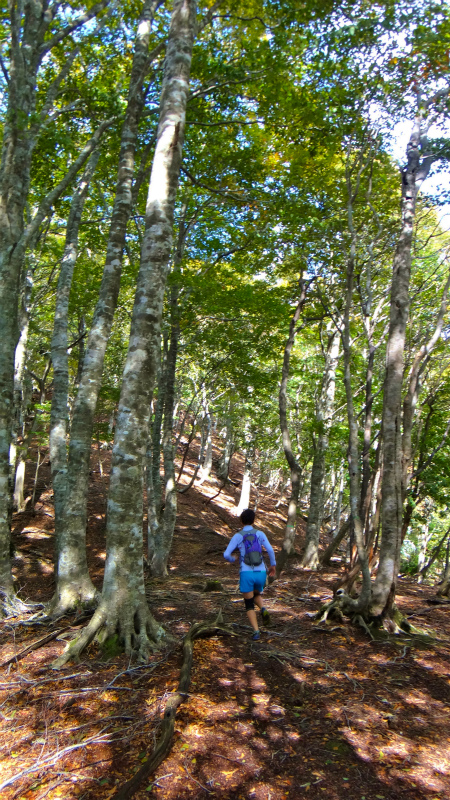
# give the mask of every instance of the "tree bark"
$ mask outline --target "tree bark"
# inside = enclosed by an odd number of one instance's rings
[[[35,214],[33,231],[25,232],[24,215],[30,184],[31,159],[40,125],[52,107],[60,84],[68,72],[63,68],[50,87],[41,114],[36,113],[36,90],[37,74],[43,59],[56,42],[47,36],[59,5],[50,7],[42,2],[27,2],[23,4],[9,3],[10,37],[8,91],[6,115],[3,133],[0,173],[0,317],[2,321],[2,335],[0,339],[0,588],[5,598],[12,598],[14,594],[9,555],[11,494],[9,459],[13,414],[14,370],[15,351],[18,340],[18,298],[20,277],[26,247],[35,227],[40,224],[40,216]],[[80,17],[80,26],[93,17],[106,4],[100,3]],[[57,199],[57,191],[50,194]]]
[[[302,280],[300,298],[291,320],[288,338],[285,345],[282,370],[282,375],[279,393],[279,414],[283,448],[286,460],[291,471],[291,497],[289,503],[287,520],[285,528],[283,545],[280,557],[277,561],[277,574],[279,575],[287,560],[294,550],[294,543],[297,524],[297,511],[302,470],[294,455],[289,432],[287,416],[287,390],[290,367],[290,358],[296,335],[296,327],[306,300],[307,285]]]
[[[53,388],[51,410],[49,443],[52,481],[54,499],[56,550],[58,554],[60,549],[62,516],[65,500],[65,493],[67,486],[67,435],[68,413],[69,372],[68,359],[68,316],[71,285],[78,252],[78,235],[81,218],[90,183],[98,162],[100,153],[98,149],[91,156],[83,176],[74,193],[67,223],[65,246],[58,280],[51,351],[53,367]],[[80,589],[79,595],[84,597],[92,586],[89,580],[88,587]]]
[[[342,339],[344,358],[344,384],[345,388],[349,434],[348,460],[349,466],[350,500],[351,518],[353,529],[363,581],[360,594],[354,609],[359,612],[367,612],[371,594],[371,581],[366,549],[364,543],[363,525],[360,514],[361,487],[360,482],[360,459],[358,435],[358,426],[354,407],[351,370],[350,316],[353,302],[354,279],[356,252],[357,236],[353,218],[353,202],[358,190],[358,183],[353,188],[348,162],[347,165],[347,192],[348,198],[347,207],[348,225],[350,233],[350,248],[347,266],[345,307],[343,323]],[[363,168],[362,155],[361,164],[358,180]]]
[[[427,122],[422,119],[422,107],[417,114],[407,148],[407,164],[402,173],[401,229],[394,258],[391,290],[389,328],[386,358],[386,372],[384,386],[382,426],[382,435],[384,451],[382,485],[382,533],[380,549],[380,560],[372,594],[371,614],[378,616],[390,614],[394,603],[399,567],[401,543],[403,500],[402,386],[403,382],[405,342],[410,303],[409,290],[411,267],[411,255],[417,196],[421,185],[427,176],[432,162],[422,153],[426,144]]]
[[[146,221],[131,326],[128,352],[124,369],[115,435],[107,509],[107,553],[102,598],[96,613],[77,643],[73,643],[56,664],[60,665],[79,652],[103,625],[107,635],[117,632],[124,641],[126,653],[136,649],[140,658],[146,658],[153,642],[157,642],[163,632],[150,613],[145,596],[142,553],[143,469],[148,437],[150,399],[156,372],[156,345],[159,340],[163,301],[172,242],[173,216],[181,163],[190,68],[196,23],[196,3],[192,0],[176,0],[173,9],[164,70],[157,141],[150,180],[146,211]]]
[[[200,478],[199,485],[201,485],[209,478],[212,467],[212,416],[210,412],[205,386],[203,386],[203,405],[202,436],[202,440],[204,455],[200,470],[201,477]]]
[[[228,477],[231,459],[234,452],[234,444],[233,429],[230,420],[227,420],[225,424],[225,441],[223,449],[217,469],[217,476],[222,481],[226,481]]]
[[[250,506],[251,489],[254,455],[254,451],[251,445],[246,448],[245,455],[245,461],[240,497],[238,504],[235,511],[236,516],[240,516],[241,513]]]
[[[423,566],[418,575],[418,583],[422,583],[426,578],[429,570],[439,556],[442,548],[448,539],[450,532],[450,528],[448,528],[444,535],[436,546],[433,550],[427,563]]]
[[[441,335],[448,303],[448,292],[450,285],[450,274],[444,288],[434,331],[428,342],[422,345],[416,354],[410,371],[407,391],[403,403],[402,462],[402,497],[404,505],[403,520],[401,541],[404,541],[414,509],[413,498],[408,496],[410,484],[410,472],[413,459],[412,436],[414,416],[421,389],[421,379],[423,371],[429,360],[432,352]]]
[[[329,564],[331,560],[331,558],[334,554],[350,529],[350,518],[343,523],[336,535],[332,540],[324,552],[321,559],[321,564],[325,566]]]
[[[143,83],[149,64],[148,46],[153,13],[158,4],[157,0],[145,0],[136,35],[127,106],[122,130],[116,191],[111,218],[103,275],[97,304],[88,338],[78,390],[73,409],[67,471],[66,501],[57,525],[60,533],[56,567],[57,585],[50,607],[51,612],[58,615],[73,609],[80,603],[91,603],[96,591],[88,574],[86,555],[87,494],[89,473],[90,453],[94,421],[94,415],[100,387],[105,353],[111,329],[119,292],[126,231],[132,205],[132,188],[138,127],[144,104]]]
[[[165,500],[162,524],[163,528],[158,547],[155,546],[151,564],[152,574],[161,577],[166,577],[168,573],[168,563],[175,527],[177,508],[177,492],[174,457],[174,429],[175,383],[178,348],[180,334],[179,287],[179,281],[187,231],[184,218],[186,208],[184,205],[180,220],[178,239],[174,260],[172,277],[173,281],[170,287],[170,339],[165,372],[166,376],[164,399],[163,450],[165,493]]]
[[[316,416],[316,420],[319,430],[314,455],[311,477],[310,500],[306,532],[305,551],[302,560],[302,566],[311,569],[316,569],[319,564],[319,542],[323,513],[325,466],[326,453],[328,449],[329,431],[332,420],[334,405],[336,371],[339,355],[340,338],[339,332],[335,331],[329,335],[322,389]]]

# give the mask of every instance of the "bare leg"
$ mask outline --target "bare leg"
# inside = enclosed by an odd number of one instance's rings
[[[256,613],[254,609],[250,609],[246,612],[250,623],[252,627],[255,632],[259,630],[257,620]],[[243,594],[244,599],[252,599],[254,596],[252,591],[244,593]],[[255,602],[256,600],[258,598],[255,598]]]
[[[263,608],[263,603],[262,599],[261,594],[257,594],[259,595],[254,596],[254,601],[260,610]]]

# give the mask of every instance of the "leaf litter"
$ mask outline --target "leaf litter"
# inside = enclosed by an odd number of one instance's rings
[[[439,638],[418,644],[412,640],[371,641],[362,630],[332,623],[316,627],[313,614],[329,598],[344,569],[338,564],[314,574],[300,569],[294,557],[287,571],[265,591],[273,627],[263,630],[260,642],[252,642],[237,584],[237,571],[220,556],[230,535],[241,527],[232,513],[238,491],[230,484],[215,501],[204,502],[218,490],[213,479],[179,497],[179,512],[168,581],[147,580],[148,599],[155,616],[177,640],[145,665],[135,665],[122,655],[103,660],[95,643],[84,652],[82,662],[52,674],[49,665],[63,650],[65,635],[75,635],[82,621],[66,618],[51,628],[17,619],[1,622],[0,675],[0,794],[6,800],[41,800],[55,798],[108,800],[141,766],[157,742],[161,713],[169,696],[177,689],[181,659],[181,641],[192,623],[213,619],[219,610],[237,635],[196,640],[189,693],[177,713],[172,748],[167,758],[133,796],[138,800],[200,798],[279,800],[308,797],[312,800],[446,800],[450,795],[449,663],[450,619],[446,606],[435,606],[425,615],[426,603],[434,597],[434,589],[405,580],[399,582],[398,603],[403,613],[420,616],[420,626],[426,631],[439,630]],[[19,514],[15,520],[15,573],[23,596],[44,604],[52,595],[52,509],[44,465],[36,517]],[[104,529],[106,479],[94,471],[89,499],[88,560],[93,579],[100,589],[105,550]],[[275,498],[263,492],[257,521],[279,551],[282,541],[284,510],[275,508]],[[206,580],[220,580],[223,591],[203,592]],[[243,464],[235,457],[232,478],[238,481]],[[303,532],[299,529],[299,550]]]

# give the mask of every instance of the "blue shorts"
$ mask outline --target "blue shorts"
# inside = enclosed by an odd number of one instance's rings
[[[240,572],[240,592],[245,593],[253,591],[262,592],[266,582],[266,570],[256,570],[254,571],[244,571]]]

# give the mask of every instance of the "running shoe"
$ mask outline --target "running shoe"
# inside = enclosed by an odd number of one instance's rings
[[[264,626],[270,625],[271,621],[271,618],[269,613],[266,608],[263,607],[261,610],[262,621]]]

